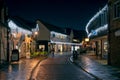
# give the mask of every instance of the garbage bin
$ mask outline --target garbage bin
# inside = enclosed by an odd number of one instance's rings
[[[73,59],[77,59],[78,58],[78,54],[77,51],[73,51]]]
[[[13,49],[12,52],[11,57],[11,61],[19,61],[19,53],[18,49]]]

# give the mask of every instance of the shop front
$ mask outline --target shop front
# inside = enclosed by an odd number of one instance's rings
[[[91,40],[92,45],[91,45],[94,51],[94,54],[101,59],[107,59],[108,53],[108,45],[107,36],[105,36],[101,37],[92,39]]]
[[[95,14],[96,15],[92,17],[89,21],[86,26],[86,31],[88,35],[88,37],[90,40],[91,45],[94,51],[94,53],[98,58],[107,60],[108,52],[108,20],[107,22],[108,16],[107,15],[108,11],[108,7],[106,4],[104,7]]]
[[[70,45],[70,39],[68,38],[69,36],[64,34],[52,31],[51,33],[50,42],[55,50],[55,52],[64,52],[69,51],[71,46],[70,47],[71,43]]]

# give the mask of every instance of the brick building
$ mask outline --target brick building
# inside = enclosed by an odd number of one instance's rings
[[[110,0],[108,1],[109,13],[109,20],[108,18],[109,22],[109,25],[108,23],[109,27],[109,32],[108,36],[109,40],[108,38],[110,46],[109,49],[109,61],[108,59],[109,63],[110,64],[116,66],[120,66],[120,0]]]
[[[9,29],[6,22],[7,18],[7,9],[5,5],[5,1],[4,0],[0,0],[0,64],[6,61],[9,61],[9,47],[8,40],[9,42],[8,37],[8,33]]]
[[[105,59],[107,62],[107,58],[108,54],[107,55],[108,51],[107,53],[108,50],[107,48],[108,46],[108,42],[107,41],[108,39],[107,34],[108,36],[107,30],[108,32],[108,20],[107,22],[108,15],[107,17],[108,11],[108,5],[105,5],[102,9],[97,12],[89,21],[86,26],[86,30],[88,37],[90,40],[90,42],[93,48],[95,48],[95,54],[96,56],[102,58],[100,59]]]

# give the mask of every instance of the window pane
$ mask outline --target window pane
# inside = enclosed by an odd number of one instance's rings
[[[115,4],[114,7],[114,18],[120,17],[120,2],[119,2]]]

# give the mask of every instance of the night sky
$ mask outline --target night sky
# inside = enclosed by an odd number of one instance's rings
[[[85,27],[87,23],[94,14],[99,11],[99,9],[103,8],[105,5],[106,3],[107,5],[107,0],[6,0],[7,2],[8,9],[9,11],[9,15],[14,16],[19,16],[23,18],[28,20],[35,21],[36,19],[40,19],[51,24],[56,25],[54,26],[65,27],[71,27],[77,29],[85,29]]]

